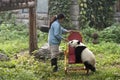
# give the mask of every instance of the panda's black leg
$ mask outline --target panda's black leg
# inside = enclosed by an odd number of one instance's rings
[[[90,64],[89,64],[87,60],[85,63],[84,61],[84,64],[87,70],[88,69],[89,69],[94,72],[96,71],[95,67],[94,67]]]
[[[87,71],[86,75],[87,74],[89,73],[89,69],[86,69]]]

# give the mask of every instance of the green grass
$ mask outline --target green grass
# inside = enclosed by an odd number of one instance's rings
[[[0,50],[1,52],[6,54],[10,56],[11,55],[15,53],[17,53],[23,50],[28,50],[29,45],[28,47],[28,41],[25,39],[24,41],[19,39],[16,40],[8,41],[6,41],[2,43],[0,43],[1,47],[0,45]]]
[[[79,72],[71,72],[66,75],[64,69],[64,59],[59,60],[58,64],[60,69],[58,72],[54,73],[52,72],[52,68],[50,65],[50,60],[46,60],[46,62],[42,61],[43,60],[39,61],[35,60],[33,56],[29,56],[27,52],[24,52],[27,54],[19,54],[17,59],[14,58],[14,54],[18,53],[24,50],[28,50],[29,46],[29,41],[27,29],[21,28],[22,27],[17,27],[9,26],[7,29],[5,25],[2,25],[2,27],[0,27],[0,52],[1,52],[10,56],[10,61],[0,61],[0,80],[120,80],[120,45],[112,42],[100,42],[100,43],[95,45],[91,43],[86,43],[86,44],[91,51],[95,54],[96,58],[96,65],[97,71],[94,73],[89,72],[91,73],[89,75],[83,74],[82,74]],[[39,47],[46,42],[47,42],[47,34],[42,32],[38,31],[38,47]],[[65,50],[66,43],[64,42],[63,41],[60,47],[64,50]],[[73,64],[75,65],[68,65],[74,67],[76,66],[80,66],[77,64]]]
[[[46,62],[41,61],[39,62],[35,60],[33,56],[29,56],[28,54],[20,55],[18,56],[21,56],[17,59],[12,58],[11,61],[5,62],[0,62],[0,68],[2,71],[1,73],[0,71],[0,76],[2,76],[3,80],[119,80],[120,78],[120,57],[118,53],[120,53],[119,45],[118,45],[114,43],[102,43],[95,45],[91,44],[87,44],[90,49],[95,53],[96,59],[96,65],[97,71],[94,73],[90,72],[89,75],[83,74],[80,73],[82,72],[69,72],[66,76],[64,69],[64,60],[59,60],[59,63],[58,63],[60,70],[58,72],[54,73],[52,71],[52,67],[50,65],[50,60],[46,60]],[[113,47],[113,51],[113,52],[108,49],[105,52],[105,48],[108,47]],[[70,65],[69,63],[69,66],[74,66],[72,67],[79,66],[79,64]],[[113,53],[114,51],[115,49],[117,53]],[[115,44],[116,46],[116,48],[114,48]],[[13,72],[16,71],[18,72]]]
[[[0,52],[8,55],[9,56],[13,55],[21,51],[28,50],[29,48],[29,33],[28,29],[25,25],[21,24],[19,24],[16,26],[12,24],[1,24],[0,27]],[[39,30],[37,31],[38,37],[37,35],[38,41],[38,46],[39,48],[42,44],[43,45],[44,42],[47,41],[47,37],[46,33],[39,32],[41,31]]]

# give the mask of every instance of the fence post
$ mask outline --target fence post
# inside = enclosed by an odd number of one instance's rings
[[[36,21],[36,8],[31,8],[33,7],[29,8],[29,52],[31,56],[32,52],[38,48],[37,43],[37,34]]]

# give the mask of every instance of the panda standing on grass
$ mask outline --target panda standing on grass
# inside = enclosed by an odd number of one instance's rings
[[[94,72],[96,71],[95,64],[95,57],[93,53],[82,43],[78,40],[73,40],[69,41],[69,43],[70,47],[74,47],[75,49],[75,53],[76,63],[78,63],[82,62],[84,64],[86,69],[89,70],[89,69]]]

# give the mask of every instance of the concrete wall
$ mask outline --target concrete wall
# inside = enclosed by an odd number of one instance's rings
[[[38,28],[42,25],[48,25],[48,20],[49,22],[48,17],[47,13],[42,14],[44,13],[37,13],[36,16],[36,24]],[[16,16],[17,19],[16,22],[21,23],[23,23],[28,26],[29,24],[29,14],[27,13],[17,13]]]
[[[79,23],[79,19],[78,21],[79,17],[79,7],[78,0],[72,0],[72,3],[70,9],[71,18],[73,25],[77,28],[75,29],[79,29],[79,25],[80,27]]]
[[[71,18],[73,25],[77,28],[75,29],[79,29],[79,19],[78,21],[79,15],[79,9],[78,0],[72,0],[72,5],[71,3],[70,10]],[[48,18],[48,14],[46,13],[37,13],[37,27],[40,27],[42,25],[48,25],[48,20],[49,22]],[[27,25],[29,24],[28,21],[29,23],[28,19],[29,17],[28,13],[23,13],[20,11],[16,14],[17,18],[17,22],[24,23]]]

